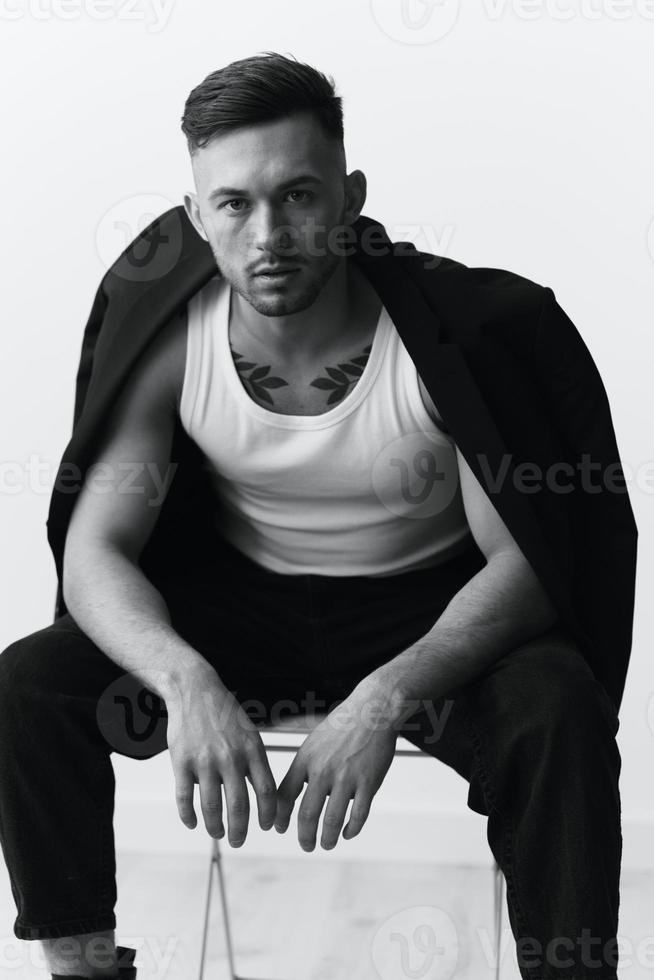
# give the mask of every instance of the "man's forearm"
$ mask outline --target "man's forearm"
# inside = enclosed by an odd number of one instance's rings
[[[409,647],[365,677],[352,692],[352,699],[364,701],[377,700],[386,706],[387,717],[405,718],[410,705],[417,711],[422,700],[446,696],[455,689],[473,680],[488,666],[514,648],[554,626],[558,619],[556,610],[525,559],[519,554],[505,552],[494,557],[456,593],[432,628]]]
[[[146,686],[165,700],[183,692],[185,679],[191,674],[197,675],[203,672],[220,684],[218,675],[206,659],[177,633],[172,626],[168,608],[162,596],[135,562],[118,550],[102,547],[78,560],[73,572],[64,569],[64,600],[70,613],[80,627],[100,649],[121,668],[133,674]]]

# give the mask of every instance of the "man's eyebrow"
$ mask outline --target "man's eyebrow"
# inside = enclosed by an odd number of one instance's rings
[[[291,186],[301,183],[309,183],[320,184],[323,182],[317,177],[310,174],[301,174],[283,182],[277,186],[277,190],[283,190]],[[214,189],[208,194],[208,199],[212,200],[217,197],[228,195],[241,196],[247,196],[247,190],[231,187],[226,187],[222,186]]]

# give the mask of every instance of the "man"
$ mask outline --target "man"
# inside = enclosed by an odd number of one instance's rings
[[[362,171],[346,172],[340,99],[321,72],[270,52],[217,70],[189,94],[183,118],[196,190],[152,226],[121,256],[98,292],[83,341],[72,438],[58,475],[47,527],[61,585],[55,623],[13,643],[0,658],[3,695],[0,812],[2,843],[17,905],[16,936],[42,941],[52,976],[135,977],[131,950],[114,945],[115,868],[112,832],[112,750],[143,758],[169,747],[180,819],[195,827],[194,784],[207,831],[240,847],[247,833],[251,781],[261,828],[286,831],[298,798],[298,840],[306,851],[315,848],[320,814],[324,849],[361,832],[401,732],[470,781],[469,807],[488,816],[488,842],[507,880],[507,903],[523,977],[615,979],[621,845],[617,716],[629,654],[637,535],[625,488],[603,482],[589,490],[574,467],[585,450],[593,465],[622,476],[604,389],[583,342],[548,290],[502,270],[469,270],[459,263],[389,246],[382,229],[362,216],[367,184]],[[307,704],[330,711],[302,745],[278,788],[246,701],[274,713],[282,700],[304,710]],[[165,704],[166,725],[144,750],[123,737],[127,717],[111,714],[108,695],[126,674]],[[515,461],[549,466],[538,495],[519,482]],[[512,454],[510,477],[492,485],[506,438]],[[620,572],[617,586],[596,557],[598,548]],[[67,486],[63,469],[73,465],[84,479]],[[76,943],[74,958],[63,952],[62,937]]]

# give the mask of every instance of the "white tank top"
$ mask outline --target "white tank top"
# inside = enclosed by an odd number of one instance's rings
[[[186,363],[180,405],[180,423],[201,450],[220,506],[216,508],[216,527],[231,544],[262,566],[279,573],[297,574],[386,576],[435,565],[467,549],[473,541],[463,507],[453,440],[436,426],[427,413],[420,394],[417,371],[386,309],[382,308],[367,361],[358,380],[341,401],[321,415],[305,416],[274,413],[251,399],[238,375],[229,344],[230,284],[217,274],[188,303]]]

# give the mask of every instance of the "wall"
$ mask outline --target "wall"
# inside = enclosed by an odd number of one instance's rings
[[[109,10],[89,0],[37,4],[22,1],[1,6],[0,27],[7,42],[2,67],[4,114],[2,267],[4,312],[0,356],[2,443],[0,648],[52,619],[55,579],[45,529],[50,487],[71,428],[74,384],[82,332],[98,281],[107,266],[151,216],[180,201],[193,184],[179,120],[188,91],[214,68],[266,48],[289,52],[333,75],[345,102],[348,166],[366,172],[370,192],[364,212],[382,221],[393,239],[410,238],[419,247],[474,265],[507,268],[552,287],[590,348],[606,385],[640,534],[638,602],[632,659],[621,715],[622,784],[626,862],[651,867],[654,820],[654,662],[652,658],[652,479],[651,323],[654,250],[651,113],[653,12],[643,3],[508,3],[415,5],[396,2],[301,4],[298,0],[212,5],[197,2],[117,3]],[[482,859],[483,819],[465,811],[465,786],[453,772],[425,777],[430,761],[397,760],[370,819],[377,829],[346,845],[350,853],[369,845],[386,854],[388,828],[398,826],[396,840],[420,848],[429,837],[431,853],[474,853]],[[205,846],[206,839],[181,827],[173,807],[168,756],[146,764],[118,759],[117,833],[123,846]],[[285,846],[288,841],[260,841],[259,847]]]

